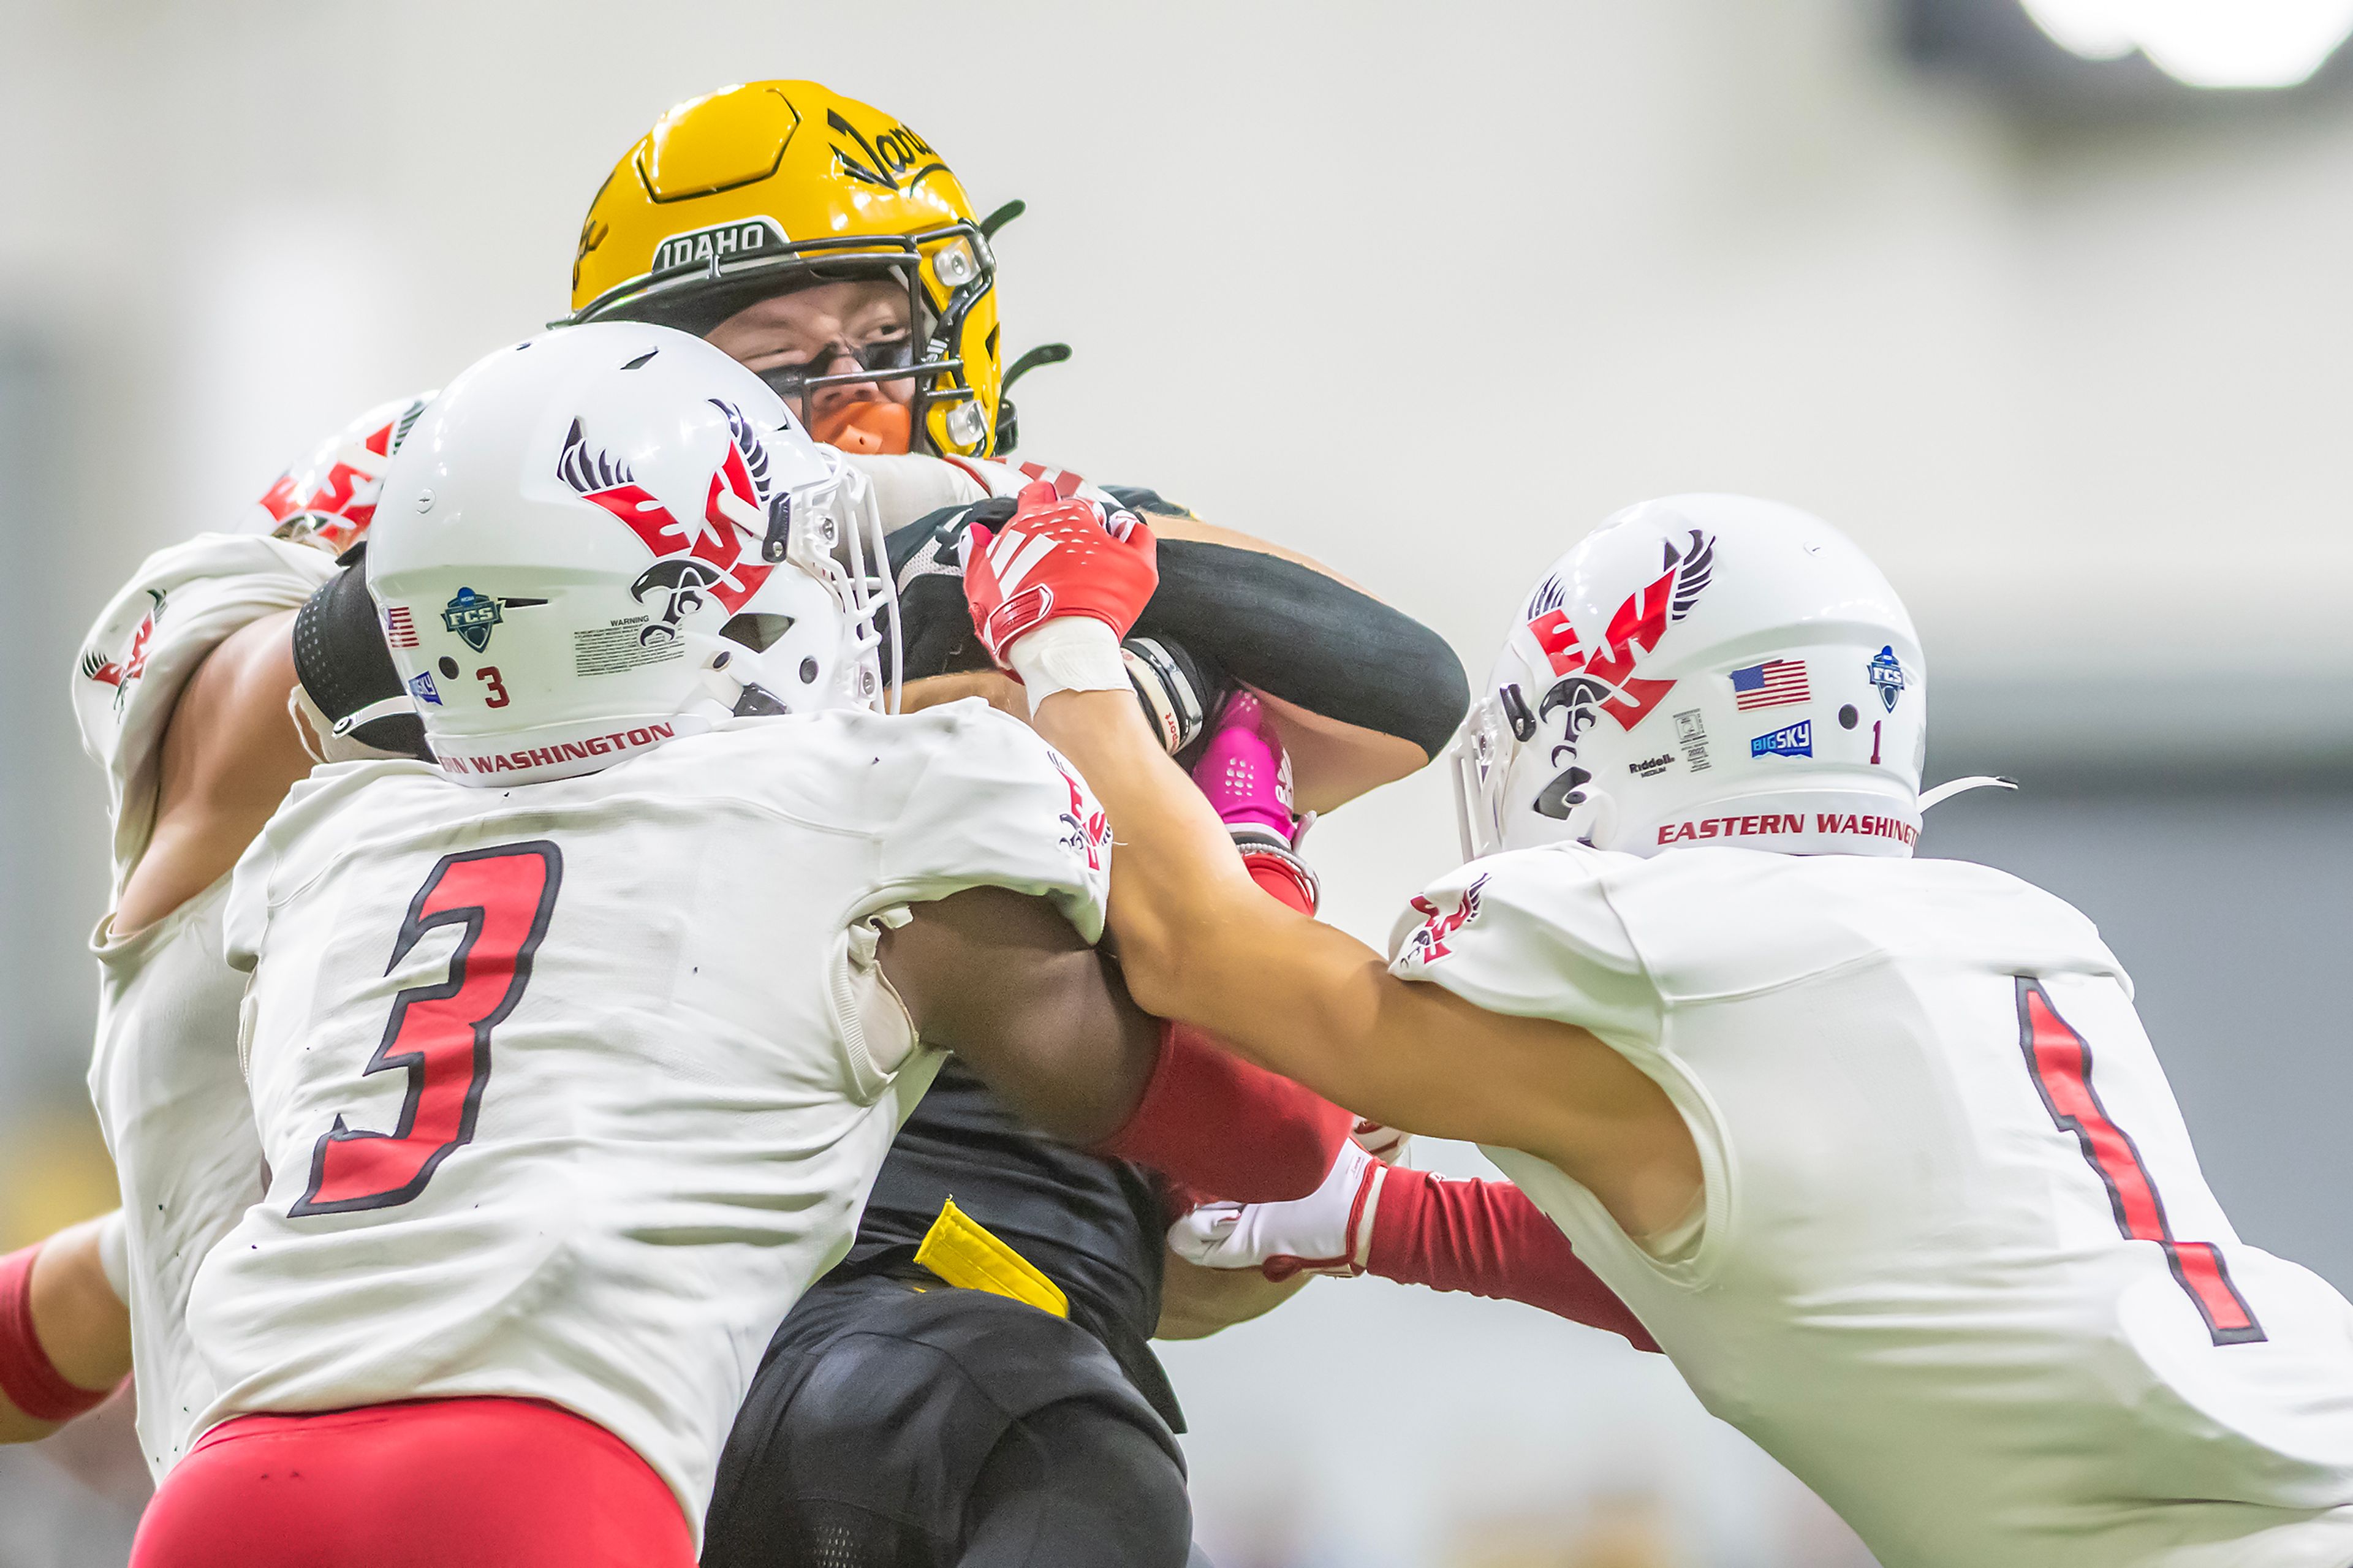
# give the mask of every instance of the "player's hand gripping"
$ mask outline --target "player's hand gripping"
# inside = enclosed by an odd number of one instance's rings
[[[1378,1198],[1388,1167],[1351,1141],[1344,1142],[1325,1179],[1313,1194],[1292,1202],[1246,1205],[1217,1201],[1196,1207],[1176,1220],[1166,1234],[1169,1247],[1182,1258],[1206,1268],[1234,1270],[1256,1268],[1269,1279],[1281,1281],[1303,1270],[1351,1277],[1366,1270]]]
[[[1039,483],[1021,491],[1015,514],[998,532],[975,523],[965,531],[963,583],[978,637],[994,659],[1029,686],[1032,710],[1054,690],[1127,690],[1129,680],[1118,646],[1157,587],[1155,539],[1147,526],[1125,510],[1108,511],[1094,501],[1061,497],[1050,484]]]

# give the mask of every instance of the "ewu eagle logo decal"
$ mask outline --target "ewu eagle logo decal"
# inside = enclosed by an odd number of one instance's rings
[[[322,476],[315,470],[289,469],[273,483],[259,503],[269,515],[280,538],[305,533],[322,541],[338,554],[355,544],[372,524],[385,470],[427,407],[427,398],[414,398],[379,426],[337,448]]]
[[[1579,736],[1607,714],[1623,729],[1631,730],[1671,692],[1676,682],[1646,679],[1634,673],[1646,655],[1655,650],[1668,626],[1686,617],[1712,580],[1714,537],[1694,529],[1683,549],[1666,542],[1661,575],[1626,598],[1613,614],[1598,646],[1585,647],[1560,601],[1559,585],[1547,581],[1530,604],[1528,626],[1557,679],[1539,702],[1533,723],[1538,726],[1556,710],[1566,714],[1564,738],[1552,748],[1552,763],[1575,762]],[[1590,772],[1571,764],[1538,795],[1538,812],[1565,818]]]
[[[1482,889],[1489,877],[1482,874],[1463,891],[1451,910],[1441,911],[1436,904],[1418,894],[1409,900],[1414,910],[1426,916],[1422,924],[1412,934],[1401,957],[1404,962],[1428,963],[1451,955],[1451,938],[1479,917]]]
[[[639,630],[639,645],[675,638],[681,622],[713,598],[732,615],[756,592],[783,554],[790,517],[789,491],[770,494],[769,458],[745,417],[728,403],[711,400],[726,416],[732,434],[727,452],[708,482],[702,515],[691,523],[682,521],[634,479],[627,462],[589,449],[578,417],[571,424],[557,466],[557,474],[569,487],[628,526],[656,558],[631,585],[632,597],[644,604],[656,593],[662,595],[660,614]],[[758,559],[746,559],[741,541],[747,532],[765,541]]]
[[[165,593],[150,587],[146,591],[152,601],[150,608],[134,628],[124,657],[119,663],[107,658],[103,649],[96,647],[85,649],[80,658],[79,671],[88,679],[114,688],[113,705],[119,713],[123,705],[130,684],[143,675],[150,642],[164,607]]]
[[[1059,819],[1066,832],[1060,841],[1063,847],[1083,858],[1090,871],[1102,870],[1102,852],[1112,840],[1107,816],[1093,801],[1076,774],[1061,757],[1050,750],[1050,758],[1068,788],[1069,805]]]

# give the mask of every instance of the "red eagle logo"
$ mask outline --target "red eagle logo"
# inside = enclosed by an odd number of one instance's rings
[[[1078,778],[1060,755],[1050,752],[1054,765],[1064,780],[1070,795],[1068,808],[1059,819],[1068,831],[1061,841],[1063,847],[1083,856],[1090,871],[1102,870],[1101,850],[1112,841],[1107,815],[1093,803]]]
[[[324,476],[310,485],[317,470],[290,469],[279,478],[259,501],[276,525],[297,521],[338,553],[356,543],[372,523],[385,468],[427,405],[422,398],[410,400],[396,416],[336,450]]]
[[[588,448],[580,419],[572,421],[557,466],[558,476],[575,491],[627,525],[656,559],[632,586],[632,595],[642,602],[658,590],[667,595],[661,616],[640,631],[641,643],[675,636],[681,619],[701,608],[706,595],[733,615],[755,593],[783,556],[784,530],[789,523],[789,494],[769,495],[769,462],[765,448],[741,411],[712,398],[728,420],[731,435],[728,449],[707,483],[702,513],[684,522],[635,480],[626,461]],[[742,544],[745,533],[765,540],[758,559],[747,559]]]
[[[1409,962],[1430,963],[1451,954],[1451,939],[1465,926],[1477,919],[1481,910],[1481,894],[1488,877],[1484,874],[1473,881],[1460,897],[1453,910],[1442,911],[1436,904],[1418,894],[1409,900],[1412,908],[1426,918],[1409,939],[1403,957]]]
[[[142,677],[149,647],[164,603],[164,594],[153,588],[147,590],[153,603],[133,631],[126,655],[120,663],[107,658],[100,648],[85,649],[80,661],[81,673],[89,679],[115,688],[115,707],[121,708],[130,683]]]
[[[1543,721],[1556,710],[1565,711],[1565,735],[1552,749],[1551,762],[1570,763],[1538,794],[1535,808],[1543,815],[1564,820],[1585,798],[1583,787],[1593,775],[1576,763],[1579,736],[1605,713],[1630,731],[1661,703],[1676,683],[1634,675],[1643,657],[1656,648],[1668,626],[1687,616],[1712,579],[1714,538],[1694,529],[1683,549],[1666,541],[1660,575],[1625,599],[1612,615],[1598,647],[1585,647],[1561,603],[1566,595],[1557,579],[1547,579],[1530,600],[1527,624],[1557,679],[1531,716],[1522,700],[1514,713],[1514,733],[1524,742],[1534,739]]]

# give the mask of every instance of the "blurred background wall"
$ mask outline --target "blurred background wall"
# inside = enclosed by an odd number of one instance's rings
[[[1616,506],[1679,489],[1760,491],[1825,513],[1873,551],[1915,609],[1936,683],[1930,775],[2008,771],[2028,788],[1939,807],[1923,851],[1990,860],[2046,883],[2096,918],[2128,966],[2215,1185],[2246,1236],[2353,1287],[2340,1116],[2353,1077],[2337,987],[2353,870],[2353,534],[2345,524],[2353,127],[2338,62],[2294,92],[2196,93],[2131,51],[2099,65],[2061,52],[2008,0],[1712,0],[1083,5],[459,4],[0,0],[0,633],[13,663],[0,698],[0,1246],[14,1246],[110,1201],[79,1082],[91,1011],[85,936],[105,904],[102,784],[78,752],[64,692],[81,628],[143,552],[237,517],[283,463],[363,405],[429,384],[561,312],[580,214],[614,160],[669,103],[748,77],[811,76],[890,108],[945,153],[983,210],[1020,195],[1031,212],[998,239],[1008,351],[1067,339],[1079,356],[1019,388],[1026,454],[1137,483],[1319,556],[1440,626],[1482,672],[1509,608],[1538,567]],[[1516,1307],[1325,1280],[1272,1318],[1168,1355],[1189,1410],[1201,1537],[1226,1567],[1835,1568],[1868,1561],[1803,1489],[1697,1407],[1663,1364]],[[0,1566],[119,1563],[140,1492],[96,1429],[0,1456]],[[1446,784],[1430,773],[1337,814],[1310,839],[1339,923],[1379,942],[1398,900],[1453,856]],[[1467,1173],[1476,1153],[1440,1147],[1426,1163]]]

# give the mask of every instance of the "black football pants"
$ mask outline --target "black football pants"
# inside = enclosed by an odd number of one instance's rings
[[[1062,1319],[990,1294],[875,1277],[819,1283],[773,1340],[725,1449],[706,1530],[703,1568],[1187,1568],[1191,1522],[1182,1458],[1172,1436],[1094,1336]]]

